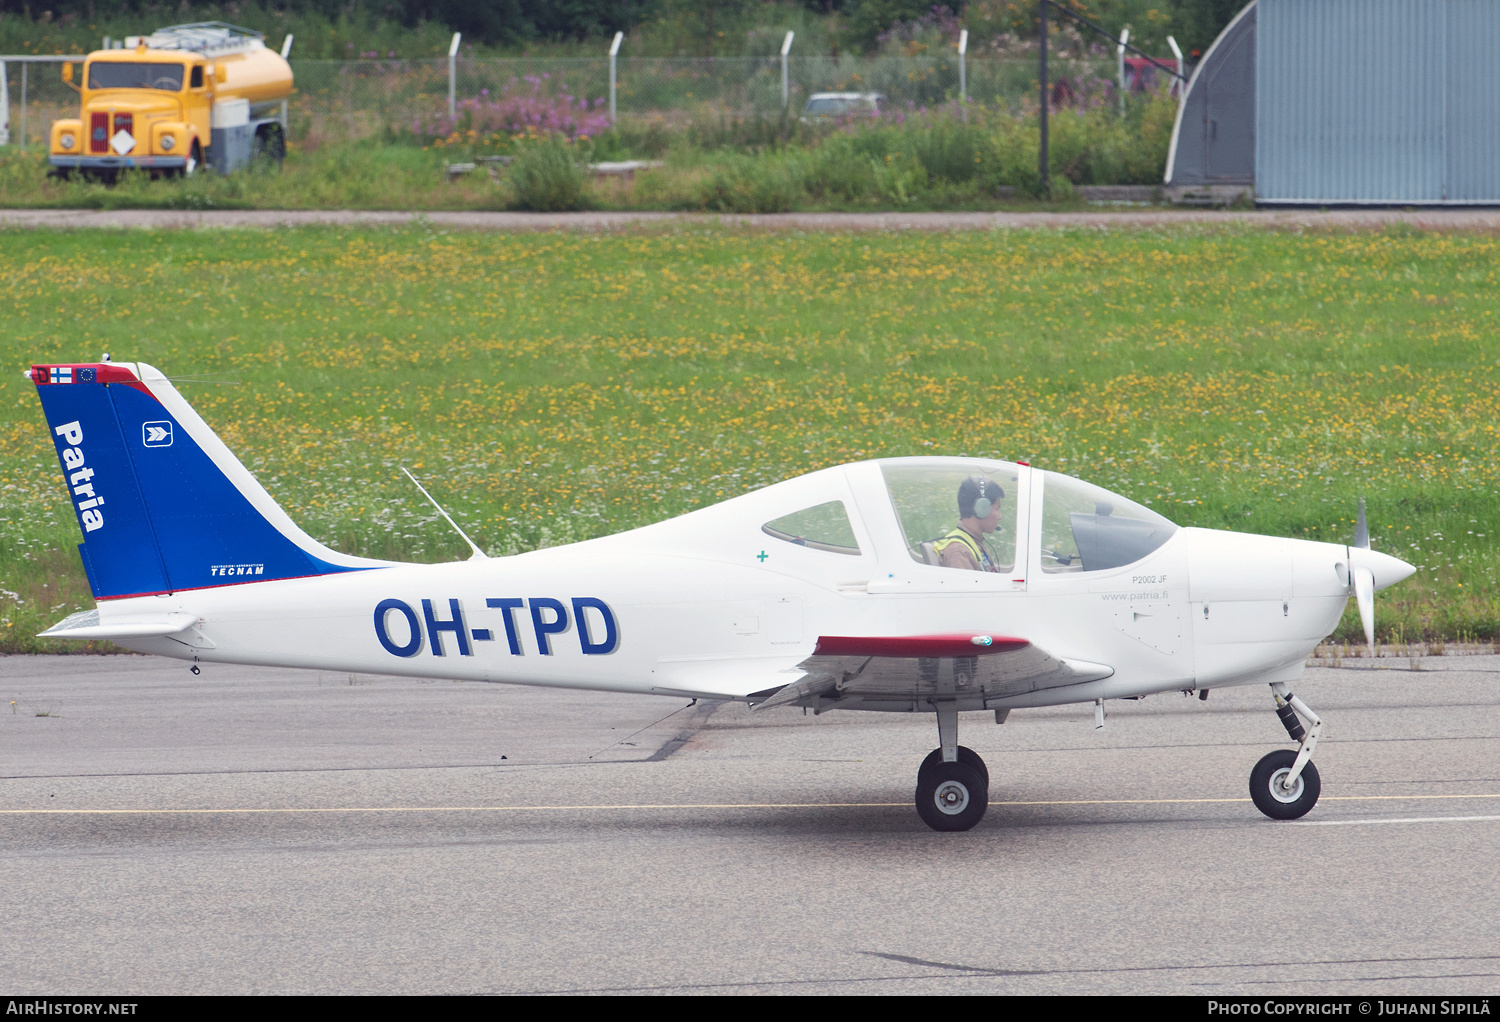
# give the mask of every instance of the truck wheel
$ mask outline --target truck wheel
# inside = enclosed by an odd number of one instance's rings
[[[182,177],[192,177],[201,166],[202,156],[199,142],[195,139],[192,143],[186,164],[180,172]]]
[[[261,163],[273,161],[279,169],[284,159],[286,151],[285,137],[279,124],[263,125],[256,133],[252,161]]]

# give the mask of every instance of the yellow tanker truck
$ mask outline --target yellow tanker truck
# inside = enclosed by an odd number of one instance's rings
[[[62,77],[81,94],[81,117],[56,121],[51,128],[49,158],[53,175],[77,172],[112,180],[123,168],[143,168],[155,174],[190,175],[206,166],[227,174],[259,155],[280,161],[285,152],[284,102],[292,91],[293,75],[284,55],[267,48],[260,33],[217,21],[170,26],[145,37],[127,37],[124,48],[91,52],[82,65],[81,82],[74,84],[74,65],[65,63]]]

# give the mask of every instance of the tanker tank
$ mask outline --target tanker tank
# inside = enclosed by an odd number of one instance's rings
[[[266,47],[259,34],[220,23],[201,23],[164,28],[141,40],[149,50],[186,50],[199,53],[214,63],[215,103],[223,103],[243,99],[249,103],[251,118],[269,115],[290,96],[293,86],[293,74],[288,61],[275,51]]]

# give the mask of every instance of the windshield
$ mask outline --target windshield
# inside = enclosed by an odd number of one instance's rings
[[[1017,522],[1017,467],[1009,463],[911,460],[882,463],[882,472],[912,559],[932,565],[973,570],[1008,572],[1013,568]]]
[[[1162,516],[1141,505],[1091,484],[1052,472],[1045,472],[1044,495],[1041,536],[1041,568],[1046,573],[1094,571],[1124,566],[1139,560],[1159,548],[1178,528]]]
[[[184,77],[184,65],[152,62],[94,61],[89,66],[88,89],[142,88],[176,92],[181,90]]]

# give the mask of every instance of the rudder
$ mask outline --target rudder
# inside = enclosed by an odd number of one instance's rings
[[[324,574],[386,566],[387,562],[350,557],[328,549],[297,527],[160,372],[140,362],[33,366],[27,374],[36,384],[83,537],[80,552],[95,598],[105,599]]]

